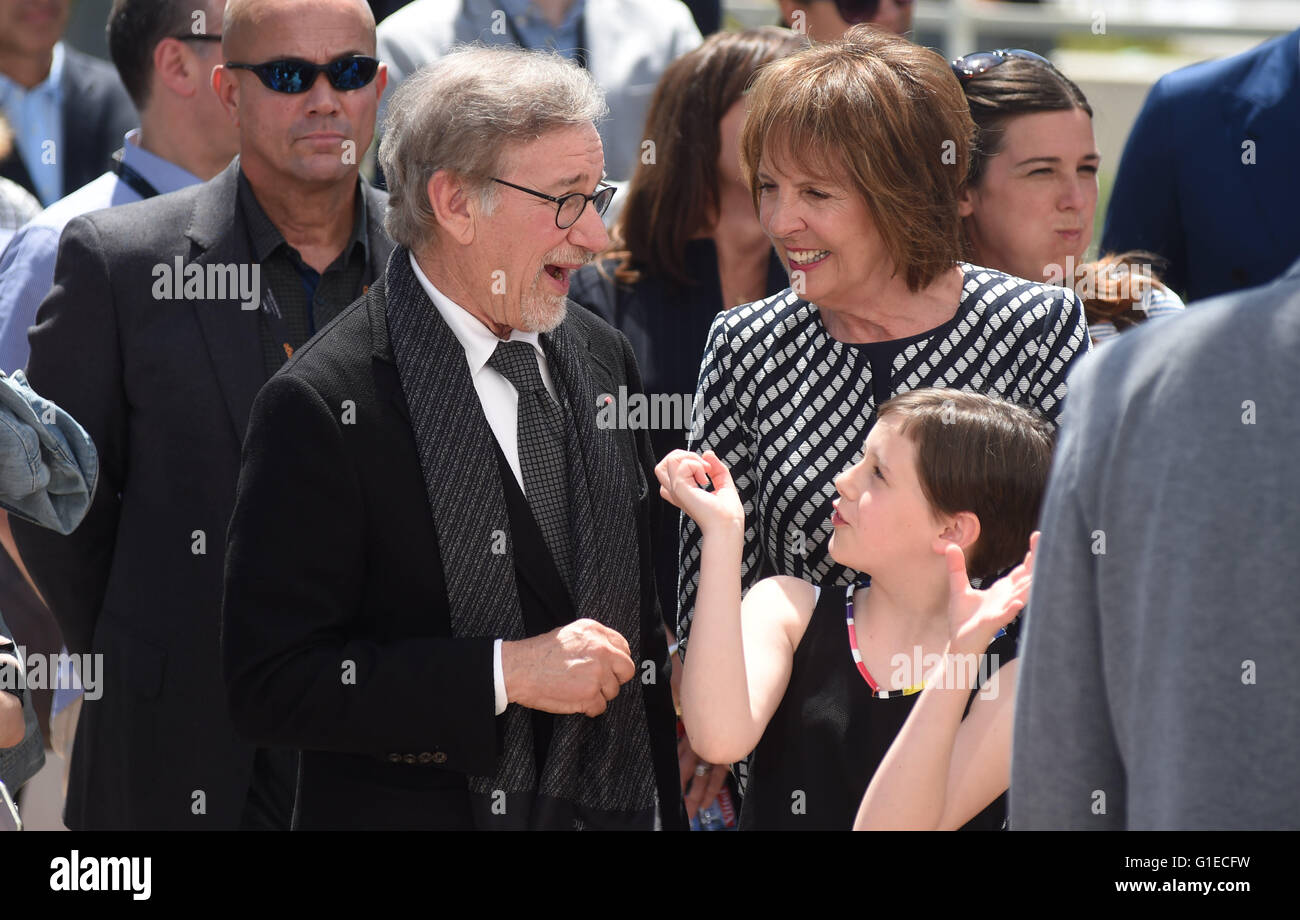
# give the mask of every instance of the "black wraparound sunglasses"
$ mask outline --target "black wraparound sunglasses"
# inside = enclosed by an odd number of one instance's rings
[[[231,69],[241,69],[253,72],[267,88],[275,92],[289,94],[300,94],[310,90],[320,73],[325,73],[331,86],[337,90],[346,91],[358,90],[372,82],[376,75],[380,62],[372,57],[360,55],[346,55],[321,65],[305,60],[293,58],[274,60],[259,64],[252,64],[227,61],[224,66]]]
[[[959,80],[963,82],[981,75],[1012,58],[1018,58],[1039,63],[1055,71],[1055,66],[1046,58],[1036,53],[1023,49],[999,49],[994,51],[975,52],[950,62],[950,67]]]
[[[568,229],[577,221],[584,211],[588,201],[592,202],[598,213],[603,217],[617,188],[608,184],[592,195],[588,195],[578,192],[559,197],[553,196],[494,177],[493,181],[549,201],[556,203],[557,207],[555,222],[558,229]]]
[[[172,36],[175,40],[184,41],[213,42],[221,43],[222,39],[222,34],[185,33],[180,35]]]

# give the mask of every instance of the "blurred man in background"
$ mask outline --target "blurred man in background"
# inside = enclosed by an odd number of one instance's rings
[[[0,106],[15,134],[15,149],[0,162],[0,176],[13,180],[35,194],[46,206],[93,179],[106,168],[111,152],[119,146],[124,133],[136,124],[135,109],[112,67],[102,61],[72,49],[60,41],[68,22],[70,0],[0,0]]]
[[[1300,141],[1300,29],[1230,58],[1191,65],[1162,77],[1151,90],[1129,136],[1111,194],[1101,251],[1149,250],[1165,260],[1164,282],[1189,301],[1263,284],[1281,275],[1300,253],[1300,177],[1295,169]]]
[[[423,65],[435,61],[457,43],[512,44],[528,49],[552,49],[586,67],[606,95],[611,115],[597,127],[604,147],[609,179],[628,180],[645,151],[642,133],[651,95],[661,74],[670,62],[699,44],[702,39],[690,12],[679,0],[416,0],[386,19],[379,28],[379,57],[389,65],[391,75],[390,92]]]
[[[806,34],[815,41],[832,41],[840,38],[854,24],[869,23],[901,36],[911,30],[914,10],[913,0],[802,0],[778,0],[783,24]]]

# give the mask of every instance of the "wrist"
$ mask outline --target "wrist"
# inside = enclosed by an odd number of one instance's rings
[[[524,663],[527,651],[526,645],[529,640],[509,641],[501,642],[501,667],[507,703],[516,703],[526,691],[526,681],[527,669]]]

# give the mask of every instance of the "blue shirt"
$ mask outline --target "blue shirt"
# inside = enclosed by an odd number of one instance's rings
[[[32,180],[41,203],[47,206],[63,197],[62,155],[64,136],[62,118],[62,92],[61,83],[65,57],[63,43],[59,42],[54,46],[50,70],[45,80],[30,90],[0,73],[0,106],[13,129],[15,146]]]
[[[531,0],[502,0],[501,5],[517,31],[524,47],[531,49],[550,49],[558,51],[562,56],[572,59],[578,44],[580,23],[585,6],[585,0],[575,0],[558,27],[553,26],[545,16],[534,8]]]
[[[28,328],[34,323],[38,307],[52,287],[59,241],[64,227],[74,218],[93,211],[141,200],[141,196],[112,172],[108,172],[52,205],[20,229],[0,257],[0,369],[10,372],[25,365],[29,355]],[[145,150],[138,145],[139,131],[134,129],[125,136],[123,162],[139,173],[162,194],[200,183],[200,179],[184,169]]]

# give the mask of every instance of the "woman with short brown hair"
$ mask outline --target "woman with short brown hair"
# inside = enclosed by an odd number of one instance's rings
[[[754,83],[740,153],[764,230],[791,274],[791,289],[722,314],[713,323],[698,385],[691,450],[712,449],[729,469],[747,514],[741,576],[745,589],[765,575],[789,575],[829,587],[849,584],[857,576],[828,555],[835,474],[857,461],[879,406],[896,394],[923,387],[943,386],[986,393],[1031,406],[1050,419],[1059,414],[1072,362],[1089,348],[1082,307],[1074,293],[962,262],[958,197],[966,175],[973,126],[957,79],[939,55],[869,27],[854,27],[843,40],[814,46],[763,68]],[[688,634],[698,588],[701,544],[697,526],[683,518],[680,567],[679,639]]]

